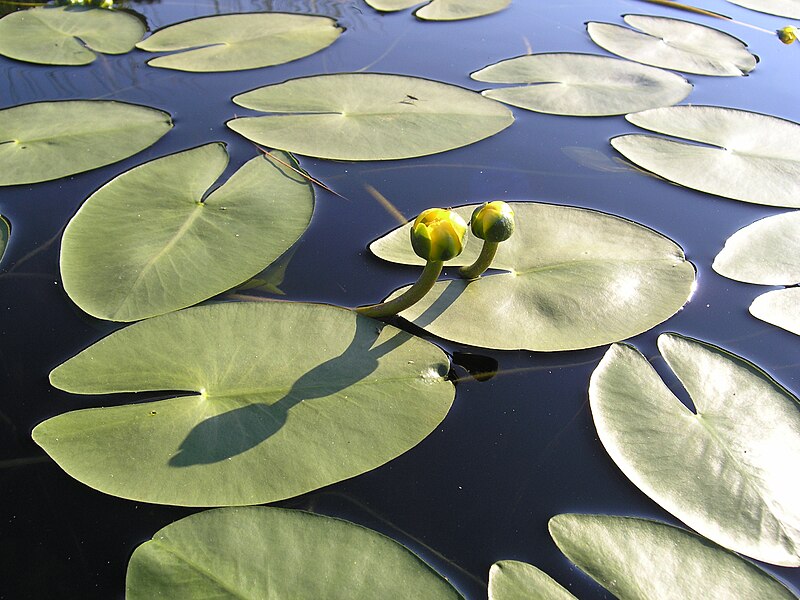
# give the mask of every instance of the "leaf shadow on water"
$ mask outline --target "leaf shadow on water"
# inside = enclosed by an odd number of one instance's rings
[[[182,442],[176,454],[170,458],[169,465],[173,467],[188,467],[196,465],[216,463],[246,452],[272,437],[285,425],[291,409],[302,402],[331,396],[340,392],[364,379],[377,369],[379,358],[396,349],[413,337],[409,334],[399,330],[376,346],[384,329],[381,323],[365,317],[358,317],[353,338],[343,353],[318,365],[301,376],[284,396],[274,403],[253,402],[207,419],[196,425]],[[208,401],[214,401],[212,393]]]

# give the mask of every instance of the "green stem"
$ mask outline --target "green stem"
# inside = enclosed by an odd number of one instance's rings
[[[499,246],[499,242],[484,241],[484,244],[478,257],[475,262],[471,265],[463,267],[459,270],[459,275],[463,278],[471,280],[477,278],[490,267]]]
[[[370,317],[377,318],[382,318],[395,315],[411,306],[424,297],[427,293],[431,289],[441,273],[443,266],[443,261],[428,261],[425,266],[422,273],[419,278],[411,287],[398,297],[383,303],[360,307],[355,309],[357,313]]]

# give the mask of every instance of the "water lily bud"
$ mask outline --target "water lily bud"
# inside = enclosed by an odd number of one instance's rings
[[[502,201],[494,201],[483,204],[474,210],[471,219],[471,230],[476,237],[491,242],[501,242],[507,240],[513,233],[515,229],[515,221],[514,212],[508,204]]]
[[[466,240],[467,224],[459,215],[449,210],[435,208],[423,211],[416,219],[411,229],[411,243],[416,254],[427,261],[443,262],[458,256],[462,251]]]
[[[792,43],[797,40],[797,34],[798,30],[794,27],[788,26],[781,29],[777,30],[777,34],[780,41],[787,45]]]

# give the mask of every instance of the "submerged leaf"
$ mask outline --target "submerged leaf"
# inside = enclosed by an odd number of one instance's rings
[[[650,135],[632,134],[612,138],[611,145],[621,154],[639,166],[677,184],[708,193],[756,204],[800,208],[800,146],[793,141],[800,138],[800,124],[767,115],[723,107],[687,105],[653,109],[628,115],[627,120],[637,126],[665,135],[684,138],[691,143]]]
[[[551,536],[564,554],[579,567],[621,600],[704,600],[712,598],[732,598],[770,600],[794,600],[794,594],[779,582],[753,564],[687,531],[661,523],[642,519],[597,515],[563,514],[552,518],[548,524]]]
[[[398,598],[434,600],[457,600],[462,597],[448,582],[412,552],[388,537],[346,521],[305,512],[263,507],[212,509],[184,518],[165,527],[134,551],[129,564],[126,581],[126,597],[130,600],[150,600],[154,598],[230,598],[260,600],[266,598],[289,598],[301,600],[364,600]]]
[[[343,31],[332,18],[319,16],[281,13],[248,13],[218,15],[187,21],[161,29],[136,46],[148,52],[181,51],[176,53],[148,60],[149,66],[194,72],[214,72],[243,70],[282,64],[310,55],[331,45]]]
[[[96,60],[96,52],[110,54],[122,54],[132,50],[145,33],[145,25],[140,19],[129,13],[109,10],[46,6],[11,13],[0,19],[0,54],[18,60],[34,63],[56,65],[86,65]]]
[[[8,242],[11,228],[10,224],[6,218],[0,215],[0,259],[1,261],[5,252]]]
[[[430,1],[426,5],[416,11],[415,16],[424,20],[436,20],[443,21],[468,19],[491,14],[501,11],[510,4],[512,0],[366,0],[367,4],[377,10],[389,12],[402,10]]]
[[[794,287],[786,289],[771,291],[756,298],[751,305],[749,310],[751,314],[757,318],[800,336],[800,288]]]
[[[399,315],[435,335],[464,344],[501,349],[524,349],[540,351],[569,350],[596,346],[627,338],[647,330],[670,317],[688,300],[694,285],[694,269],[674,242],[647,228],[627,220],[591,210],[529,202],[511,202],[517,221],[516,233],[500,246],[491,268],[511,272],[484,276],[472,281],[461,279],[438,282],[426,297]],[[423,264],[408,244],[409,228],[407,223],[372,243],[369,249],[380,258],[403,264]],[[472,264],[482,245],[471,234],[463,254],[446,264],[457,266]],[[454,209],[467,220],[476,204]]]
[[[335,306],[277,302],[225,303],[191,308],[142,321],[111,334],[55,369],[50,376],[53,386],[73,393],[98,394],[121,392],[187,390],[168,399],[70,412],[50,419],[35,427],[32,437],[68,474],[91,487],[119,497],[160,504],[207,506],[258,504],[288,498],[374,469],[415,446],[443,420],[453,402],[454,385],[446,379],[450,362],[439,348],[400,330]]]
[[[424,79],[396,75],[347,73],[302,78],[260,88],[234,97],[234,102],[243,107],[272,114],[268,116],[235,118],[227,123],[230,128],[258,144],[314,157],[344,160],[390,160],[428,155],[467,145],[491,136],[508,127],[513,121],[512,112],[501,104],[466,89]]]
[[[614,24],[593,22],[587,23],[587,30],[592,40],[598,45],[608,51],[624,58],[649,65],[696,74],[718,76],[742,76],[756,67],[756,59],[747,49],[743,42],[719,30],[678,19],[641,15],[624,15],[624,21],[634,29]]]
[[[692,86],[683,77],[660,69],[609,57],[574,53],[548,53],[522,56],[502,61],[473,73],[471,77],[478,81],[494,83],[511,83],[530,84],[525,86],[485,90],[483,95],[524,109],[553,114],[580,116],[595,116],[616,115],[675,104],[681,101],[690,93]]]
[[[254,158],[243,166],[224,184],[203,199],[203,195],[225,169],[229,159],[223,144],[215,143],[154,160],[116,177],[89,197],[65,229],[61,250],[61,271],[65,291],[82,310],[98,318],[120,321],[133,321],[184,308],[221,293],[251,278],[280,256],[300,237],[310,222],[314,201],[311,185],[270,156]]]
[[[538,600],[574,600],[576,598],[546,574],[532,565],[522,562],[510,560],[496,562],[489,570],[489,587],[488,596],[489,600],[525,600],[534,598]]]
[[[800,460],[800,412],[797,399],[752,363],[709,344],[674,334],[663,334],[658,341],[661,354],[688,391],[698,413],[691,412],[675,397],[640,353],[628,345],[613,345],[593,373],[589,390],[591,409],[600,439],[615,463],[637,487],[697,532],[730,549],[768,563],[800,567],[800,486],[795,469]],[[740,597],[762,597],[744,594]]]
[[[781,16],[793,19],[800,19],[800,0],[727,0],[730,2],[737,5],[753,10],[773,15]]]

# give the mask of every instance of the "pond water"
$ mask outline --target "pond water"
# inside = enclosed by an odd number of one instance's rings
[[[62,290],[57,261],[62,229],[88,195],[117,174],[148,160],[216,140],[226,142],[231,158],[228,175],[257,152],[223,123],[246,111],[230,101],[238,93],[299,76],[358,71],[415,75],[480,91],[488,85],[469,80],[469,74],[489,64],[528,52],[570,51],[606,54],[587,38],[584,21],[618,22],[626,12],[670,16],[718,27],[746,41],[761,61],[751,76],[738,78],[687,77],[696,86],[686,102],[744,108],[800,122],[796,77],[798,49],[752,28],[630,0],[515,1],[509,9],[488,17],[453,23],[418,22],[408,11],[380,15],[358,0],[249,0],[159,0],[127,4],[146,19],[150,30],[194,17],[232,12],[279,11],[320,14],[336,18],[346,31],[329,49],[282,66],[222,74],[192,74],[147,67],[145,52],[101,57],[89,67],[71,68],[30,65],[0,57],[0,108],[55,99],[115,99],[154,107],[171,113],[176,127],[150,148],[122,162],[57,181],[4,188],[0,192],[0,212],[12,222],[12,238],[0,268],[0,374],[4,396],[0,408],[0,478],[2,482],[0,598],[122,598],[126,565],[132,550],[163,526],[198,510],[136,503],[101,494],[68,477],[29,437],[34,425],[70,409],[116,403],[125,399],[73,396],[50,387],[47,377],[52,368],[121,325],[92,319],[75,306]],[[736,202],[674,186],[621,164],[607,140],[637,130],[622,117],[582,118],[552,116],[514,109],[516,122],[502,133],[474,145],[433,156],[400,161],[347,163],[298,157],[302,167],[341,196],[319,189],[313,222],[294,250],[281,287],[285,298],[354,306],[374,302],[416,277],[416,270],[384,263],[368,255],[368,243],[396,226],[396,220],[368,191],[375,188],[409,218],[430,206],[452,206],[495,199],[532,200],[597,209],[639,222],[677,240],[698,270],[698,289],[684,309],[665,323],[631,340],[653,363],[671,386],[676,383],[656,351],[657,334],[671,330],[717,344],[758,364],[794,393],[800,393],[800,347],[795,336],[750,317],[746,307],[766,288],[734,282],[714,273],[709,265],[731,233],[759,218],[784,211]],[[624,478],[598,441],[587,405],[588,379],[607,347],[564,353],[498,352],[433,340],[456,358],[457,401],[443,424],[417,447],[375,471],[280,504],[345,518],[384,533],[414,549],[470,598],[485,598],[488,568],[494,561],[517,558],[540,567],[582,599],[610,597],[559,553],[546,531],[548,518],[563,512],[584,512],[647,517],[678,523]],[[787,20],[748,11],[720,0],[705,0],[702,6],[772,31]],[[800,576],[795,570],[763,566],[798,591]],[[499,372],[483,382],[469,376],[466,368]]]

